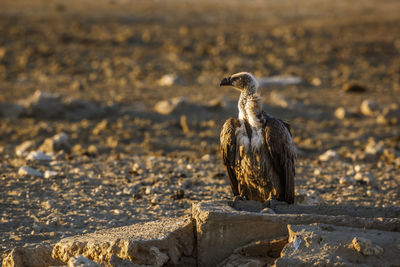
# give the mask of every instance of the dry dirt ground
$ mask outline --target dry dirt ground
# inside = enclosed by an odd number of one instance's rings
[[[232,89],[219,87],[219,80],[226,75],[241,71],[251,71],[258,77],[292,75],[304,79],[300,84],[263,86],[261,93],[267,111],[273,115],[290,121],[298,151],[296,186],[299,202],[377,206],[400,205],[400,118],[398,106],[400,99],[400,1],[305,1],[217,1],[142,1],[118,0],[110,1],[17,1],[1,0],[0,6],[0,254],[6,253],[15,246],[38,242],[54,242],[65,236],[185,214],[192,203],[202,200],[231,198],[231,193],[219,155],[219,132],[224,120],[237,114],[236,101],[238,93]],[[154,106],[156,102],[182,96],[186,98],[171,114],[163,115],[156,112]],[[47,139],[64,132],[68,139],[59,147]],[[44,104],[27,99],[39,91],[59,94],[50,96],[42,93]],[[363,86],[364,92],[346,92],[342,89],[353,82]],[[30,152],[40,150],[46,152],[50,159],[39,161]],[[23,173],[23,166],[32,167],[43,174],[29,175]],[[369,100],[364,108],[360,109],[363,100]]]

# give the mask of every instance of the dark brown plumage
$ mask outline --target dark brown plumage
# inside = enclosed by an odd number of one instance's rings
[[[222,159],[227,171],[231,187],[234,195],[244,197],[249,200],[264,201],[271,199],[293,203],[294,197],[295,157],[296,159],[295,147],[292,140],[289,124],[279,119],[274,118],[263,111],[261,107],[261,99],[257,94],[258,84],[255,78],[249,73],[238,73],[222,80],[220,85],[229,85],[241,91],[241,94],[238,105],[239,111],[239,118],[229,118],[223,126],[220,137]]]

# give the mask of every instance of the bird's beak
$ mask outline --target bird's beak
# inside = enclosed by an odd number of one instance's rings
[[[226,77],[228,78],[223,78],[220,83],[220,86],[230,86],[232,85],[232,81],[230,77]]]

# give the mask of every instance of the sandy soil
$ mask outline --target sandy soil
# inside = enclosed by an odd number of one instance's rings
[[[292,75],[305,79],[301,84],[285,86],[275,85],[262,87],[262,93],[266,110],[273,115],[290,121],[299,154],[297,165],[296,188],[299,202],[377,206],[400,205],[400,124],[386,119],[385,109],[400,102],[400,5],[398,1],[294,1],[253,1],[246,7],[242,1],[201,2],[187,1],[72,1],[15,1],[3,0],[0,4],[0,72],[0,134],[0,253],[6,253],[14,246],[44,241],[54,242],[65,236],[165,217],[181,216],[195,202],[202,200],[230,198],[231,194],[219,155],[219,131],[225,119],[238,113],[235,104],[238,93],[228,88],[218,88],[219,80],[226,75],[241,71],[252,71],[257,77]],[[54,106],[51,110],[23,112],[16,116],[5,111],[10,104],[24,103],[37,90],[59,94],[63,106]],[[167,116],[153,110],[158,101],[184,96],[186,104]],[[62,151],[42,145],[46,139],[63,132],[68,135],[68,146]],[[24,166],[29,166],[41,172],[56,171],[48,178],[25,175],[19,169]],[[52,157],[47,161],[29,160],[28,153],[42,149]],[[344,92],[341,88],[353,82],[363,85],[364,92]],[[370,113],[359,108],[363,100],[371,100]],[[33,141],[25,152],[17,150],[25,141]],[[346,112],[343,119],[334,111],[341,107]],[[320,158],[327,150],[331,150],[330,156]]]

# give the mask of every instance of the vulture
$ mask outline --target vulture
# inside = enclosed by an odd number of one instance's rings
[[[283,120],[275,118],[262,110],[261,96],[257,93],[259,85],[253,74],[246,72],[241,72],[222,79],[219,86],[230,86],[240,91],[240,97],[238,102],[239,118],[230,118],[224,123],[220,136],[220,146],[223,163],[226,167],[229,180],[234,196],[244,199],[264,202],[271,200],[284,201],[290,204],[294,202],[294,193],[296,149],[292,139],[290,125]]]

